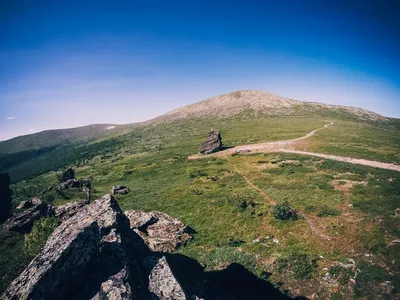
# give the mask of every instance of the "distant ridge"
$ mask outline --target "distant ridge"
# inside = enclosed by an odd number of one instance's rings
[[[387,121],[391,119],[370,111],[364,109],[346,106],[331,105],[313,102],[300,101],[286,98],[263,91],[257,90],[240,90],[217,96],[189,105],[176,109],[153,119],[139,123],[133,123],[124,125],[106,124],[97,124],[67,129],[60,129],[48,130],[33,134],[21,136],[4,141],[0,141],[0,155],[61,145],[67,142],[78,142],[102,137],[112,133],[119,134],[127,133],[132,130],[137,126],[145,126],[170,121],[209,117],[218,118],[227,118],[237,116],[243,114],[248,114],[252,117],[273,116],[311,116],[315,115],[331,117],[348,118],[365,121]]]
[[[263,91],[255,90],[240,90],[210,98],[194,104],[182,107],[167,113],[152,120],[149,122],[160,122],[168,120],[173,120],[187,118],[216,117],[231,117],[247,111],[252,111],[272,116],[277,115],[311,114],[323,110],[338,113],[345,113],[361,120],[371,121],[386,120],[387,118],[374,112],[359,108],[347,106],[332,105],[313,102],[309,102],[289,99]]]

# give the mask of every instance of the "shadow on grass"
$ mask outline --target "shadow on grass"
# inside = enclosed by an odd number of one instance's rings
[[[180,254],[165,254],[167,260],[174,274],[188,295],[196,295],[201,298],[207,299],[222,300],[271,299],[293,299],[288,296],[283,294],[275,287],[270,283],[257,277],[240,264],[234,263],[230,265],[224,270],[206,272],[202,266],[195,260]],[[298,299],[306,299],[304,298],[295,298]]]

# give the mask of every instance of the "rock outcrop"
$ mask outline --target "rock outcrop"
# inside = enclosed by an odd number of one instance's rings
[[[145,246],[143,242],[130,227],[129,219],[123,214],[116,201],[111,195],[106,195],[88,204],[72,203],[71,206],[54,209],[61,219],[64,211],[74,211],[74,214],[64,219],[51,235],[39,255],[33,259],[29,265],[10,285],[1,299],[95,299],[99,300],[108,299],[186,299],[185,293],[169,267],[165,257],[160,259]],[[149,267],[145,262],[151,260],[157,262]]]
[[[29,208],[33,206],[41,204],[43,202],[38,198],[32,198],[31,200],[21,201],[19,205],[15,208],[18,209],[24,209]]]
[[[52,206],[44,203],[36,205],[8,219],[3,225],[4,229],[10,231],[14,231],[22,233],[28,233],[30,232],[35,221],[39,220],[42,216],[49,216],[53,214]]]
[[[180,246],[188,241],[192,238],[187,227],[181,221],[166,214],[156,211],[146,212],[130,210],[125,212],[130,221],[130,226],[145,242],[152,251],[157,252],[172,252]]]
[[[79,211],[79,209],[88,204],[87,201],[79,201],[77,202],[73,202],[58,206],[54,208],[54,216],[58,218],[60,222],[64,221],[68,219],[74,215]]]
[[[153,293],[160,299],[186,300],[187,298],[182,288],[174,276],[170,267],[165,257],[160,258],[154,257],[150,257],[146,259],[150,264],[154,265],[151,269],[149,277],[149,290]]]
[[[61,190],[75,188],[81,188],[89,186],[90,188],[91,180],[89,179],[83,178],[85,179],[70,179],[56,185],[55,186],[56,189]]]
[[[11,202],[11,198],[12,192],[9,188],[10,182],[10,177],[8,173],[0,173],[0,222],[4,221],[9,217],[11,208],[12,208]]]
[[[110,193],[112,194],[110,195],[115,195],[122,194],[120,195],[126,194],[130,192],[130,190],[127,186],[117,185],[118,186],[113,186]]]
[[[219,131],[213,131],[209,133],[208,138],[200,147],[200,154],[210,154],[218,151],[222,149],[222,143],[221,132]]]

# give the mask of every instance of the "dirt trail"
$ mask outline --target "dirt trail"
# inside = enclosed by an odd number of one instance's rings
[[[331,123],[325,124],[324,127],[316,129],[301,137],[295,139],[263,143],[253,144],[238,146],[207,155],[201,155],[197,154],[188,157],[188,159],[198,159],[203,157],[212,156],[220,157],[234,154],[235,153],[269,153],[280,152],[298,154],[319,157],[327,159],[368,166],[378,168],[392,170],[400,172],[400,165],[375,161],[332,155],[311,152],[296,150],[294,148],[298,141],[306,139],[314,135],[318,131],[329,127],[334,124],[332,121]]]

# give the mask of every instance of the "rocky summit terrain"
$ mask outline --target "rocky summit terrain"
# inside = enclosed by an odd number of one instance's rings
[[[61,223],[49,238],[41,252],[33,260],[29,265],[9,286],[2,299],[177,299],[187,299],[188,297],[173,274],[165,257],[160,254],[153,253],[143,242],[141,237],[131,228],[130,224],[142,223],[143,215],[137,212],[132,212],[125,215],[114,198],[108,194],[89,204],[82,206],[76,211],[76,207],[69,206],[63,210],[74,210],[75,214],[68,218],[64,216]],[[149,229],[149,237],[145,239],[154,250],[172,250],[177,244],[175,240],[180,239],[179,233],[186,234],[182,242],[187,240],[191,237],[184,232],[185,226],[180,222],[166,215],[158,213],[149,215],[148,220],[155,219],[162,224],[152,231],[158,231],[158,238]],[[161,235],[164,243],[170,242],[170,247],[166,249],[155,246],[154,240],[160,241]]]

